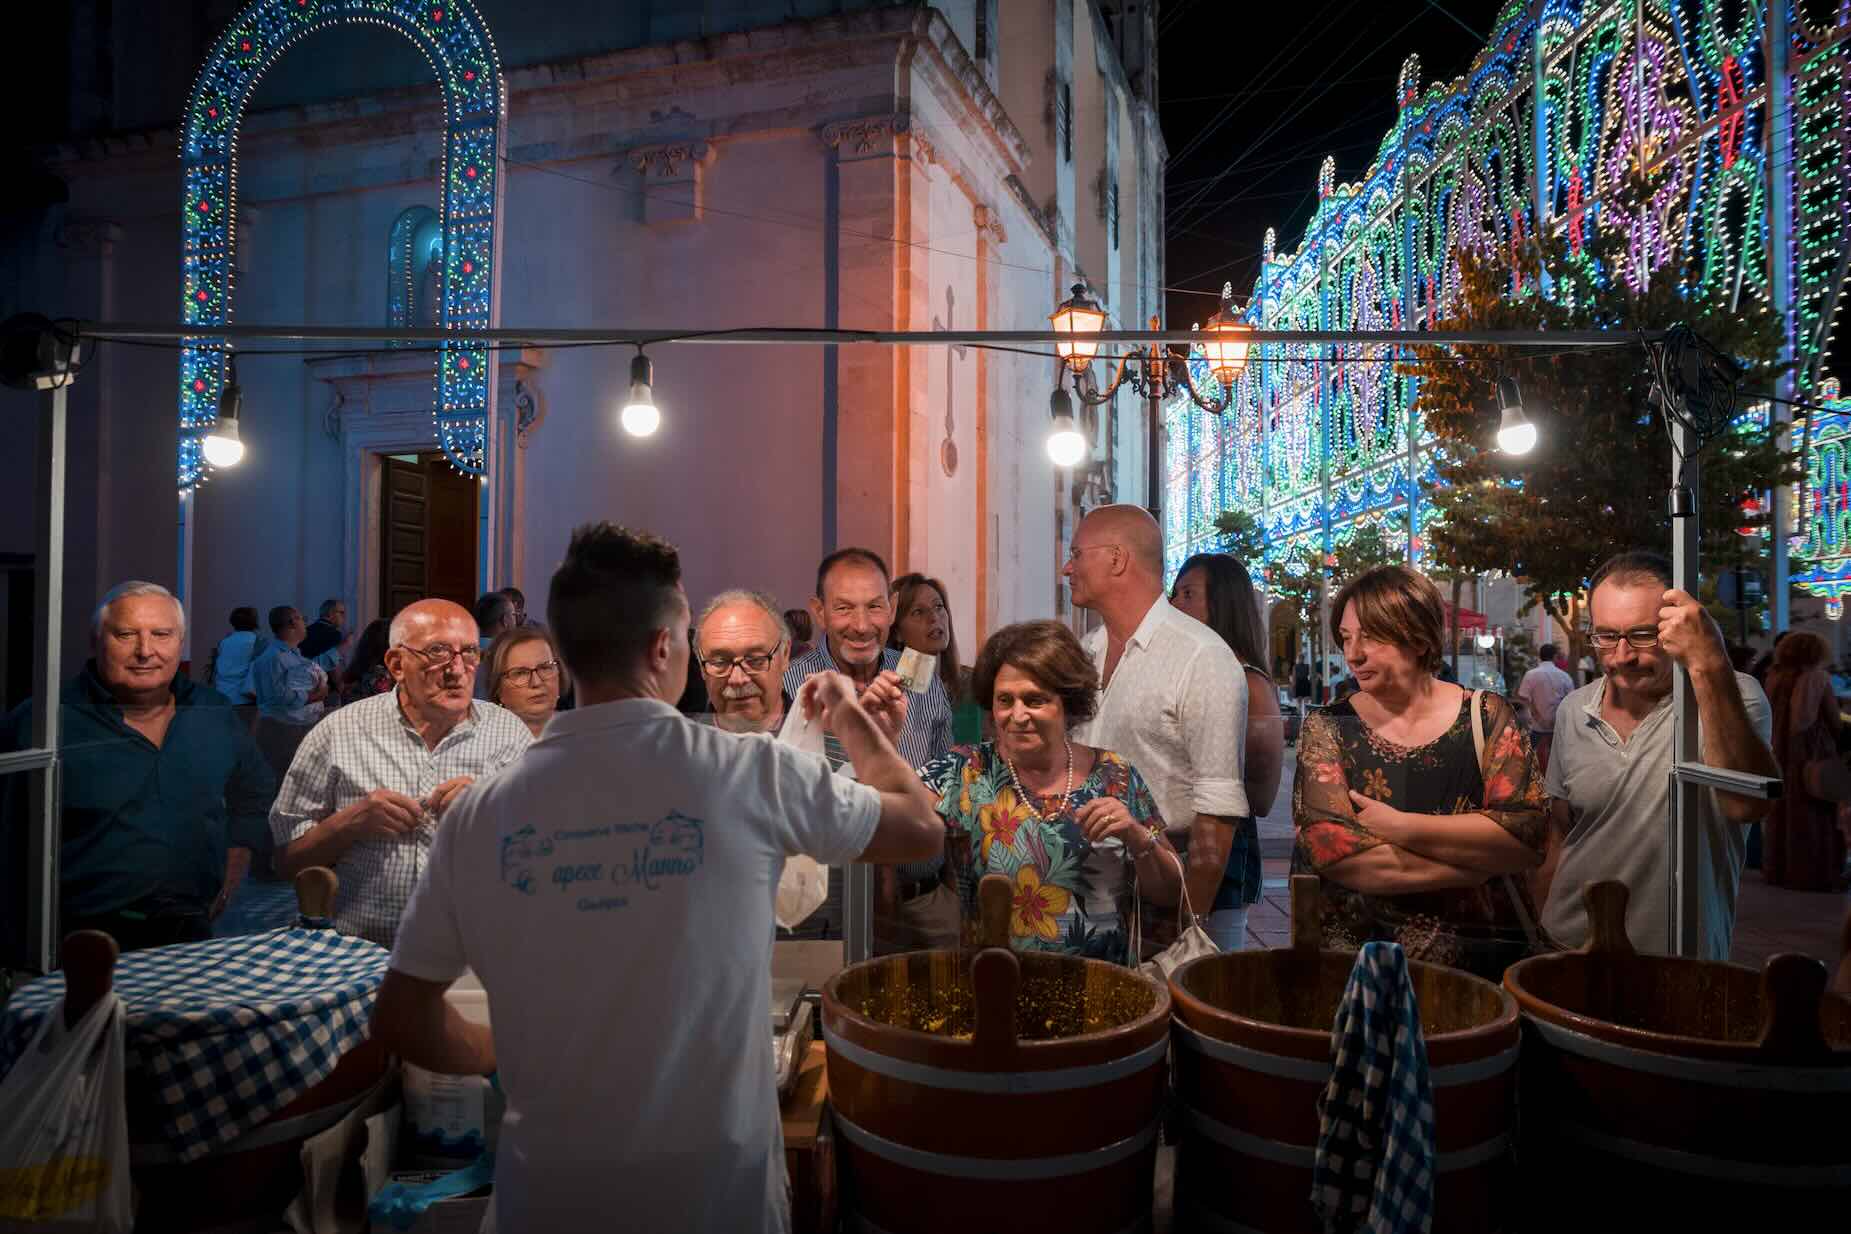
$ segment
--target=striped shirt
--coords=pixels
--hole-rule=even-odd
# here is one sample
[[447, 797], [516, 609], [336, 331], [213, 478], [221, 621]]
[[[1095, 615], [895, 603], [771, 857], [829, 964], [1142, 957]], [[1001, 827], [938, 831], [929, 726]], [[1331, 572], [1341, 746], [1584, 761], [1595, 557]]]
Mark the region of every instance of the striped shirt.
[[[308, 833], [317, 823], [382, 787], [421, 800], [441, 784], [457, 776], [483, 777], [513, 762], [534, 741], [524, 721], [492, 702], [473, 702], [471, 712], [430, 750], [401, 712], [397, 690], [356, 701], [333, 712], [307, 733], [287, 773], [270, 814], [270, 828], [279, 848]], [[338, 929], [392, 947], [400, 918], [424, 870], [439, 824], [427, 821], [410, 836], [394, 838], [367, 836], [356, 841], [334, 864], [339, 883], [335, 922]]]
[[[941, 680], [935, 674], [924, 694], [907, 693], [907, 718], [898, 743], [898, 752], [914, 768], [922, 767], [943, 755], [952, 745], [953, 708]], [[790, 664], [783, 681], [785, 692], [794, 701], [804, 680], [818, 672], [841, 671], [831, 656], [825, 641]], [[841, 766], [846, 754], [834, 737], [826, 740], [827, 754], [832, 766]], [[882, 669], [897, 671], [901, 655], [897, 649], [883, 649]]]

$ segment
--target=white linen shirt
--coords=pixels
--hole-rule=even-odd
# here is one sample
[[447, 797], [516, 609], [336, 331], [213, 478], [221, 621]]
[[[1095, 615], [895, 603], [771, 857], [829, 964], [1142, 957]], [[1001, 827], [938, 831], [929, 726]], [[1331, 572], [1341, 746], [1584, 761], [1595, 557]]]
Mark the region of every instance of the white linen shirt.
[[[279, 848], [309, 832], [320, 821], [382, 787], [421, 800], [442, 783], [458, 776], [483, 777], [505, 766], [524, 753], [534, 740], [524, 721], [496, 704], [474, 701], [471, 712], [430, 750], [402, 713], [396, 690], [342, 706], [309, 731], [298, 749], [271, 810], [270, 827]], [[389, 947], [425, 866], [437, 831], [448, 824], [425, 821], [413, 834], [401, 838], [363, 836], [341, 855], [334, 867], [339, 883], [335, 916], [336, 928]]]
[[[1196, 813], [1239, 818], [1251, 813], [1243, 782], [1249, 687], [1238, 659], [1218, 634], [1159, 597], [1129, 638], [1110, 682], [1101, 691], [1095, 716], [1074, 730], [1075, 741], [1119, 753], [1136, 768], [1148, 784], [1169, 829], [1187, 829]], [[1083, 644], [1104, 679], [1108, 634], [1102, 626], [1088, 634]]]
[[500, 1079], [506, 1098], [494, 1183], [494, 1227], [507, 1232], [587, 1229], [601, 1212], [609, 1229], [767, 1234], [787, 1229], [783, 1153], [767, 1020], [774, 895], [787, 855], [803, 853], [833, 867], [858, 858], [873, 836], [881, 810], [875, 790], [832, 773], [825, 761], [760, 734], [734, 734], [690, 720], [664, 702], [636, 698], [557, 713], [520, 763], [467, 793], [445, 819], [401, 929], [390, 966], [416, 979], [447, 984], [472, 968], [489, 994]]

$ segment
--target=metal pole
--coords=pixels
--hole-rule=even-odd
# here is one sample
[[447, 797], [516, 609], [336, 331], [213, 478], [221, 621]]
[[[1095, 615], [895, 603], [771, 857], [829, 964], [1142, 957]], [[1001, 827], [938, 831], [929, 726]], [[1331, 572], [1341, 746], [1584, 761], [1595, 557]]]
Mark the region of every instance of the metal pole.
[[1161, 401], [1154, 382], [1147, 398], [1148, 433], [1147, 450], [1149, 458], [1147, 488], [1147, 508], [1161, 529], [1163, 524], [1162, 511], [1162, 439], [1163, 433]]
[[[1673, 775], [1671, 779], [1670, 843], [1671, 871], [1669, 939], [1671, 954], [1693, 958], [1699, 954], [1701, 933], [1699, 883], [1704, 844], [1700, 823], [1702, 789], [1694, 781]], [[1672, 494], [1673, 585], [1693, 596], [1698, 593], [1700, 529], [1696, 496], [1700, 485], [1696, 435], [1681, 418], [1672, 418], [1674, 488]], [[1680, 665], [1675, 670], [1672, 702], [1674, 726], [1673, 766], [1701, 760], [1697, 704], [1687, 671]]]
[[28, 962], [38, 971], [49, 972], [56, 966], [58, 906], [58, 849], [60, 802], [58, 758], [63, 585], [67, 399], [71, 376], [63, 373], [54, 379], [40, 379], [42, 391], [38, 460], [38, 503], [42, 516], [35, 547], [35, 614], [37, 629], [33, 683], [31, 746], [50, 754], [41, 767], [23, 772], [29, 777], [30, 809], [26, 847], [27, 899], [26, 945]]

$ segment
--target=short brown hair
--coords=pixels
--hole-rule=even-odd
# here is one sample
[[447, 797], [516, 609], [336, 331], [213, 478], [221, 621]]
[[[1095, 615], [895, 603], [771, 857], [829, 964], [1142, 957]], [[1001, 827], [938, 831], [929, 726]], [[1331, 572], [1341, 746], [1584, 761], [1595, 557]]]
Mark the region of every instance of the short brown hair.
[[1090, 719], [1095, 713], [1099, 682], [1097, 670], [1076, 636], [1065, 626], [1053, 620], [1038, 620], [1008, 625], [991, 636], [980, 653], [973, 672], [973, 697], [985, 710], [992, 708], [996, 676], [1005, 664], [1019, 670], [1061, 699], [1069, 726]]
[[[551, 659], [560, 660], [559, 651], [551, 636], [543, 627], [530, 625], [516, 627], [494, 639], [482, 670], [487, 674], [487, 699], [499, 703], [498, 694], [512, 651], [520, 645], [534, 641], [542, 641], [547, 645]], [[568, 683], [562, 662], [559, 677], [559, 687], [562, 694], [566, 691]]]
[[1352, 579], [1339, 592], [1331, 608], [1330, 629], [1333, 640], [1342, 646], [1341, 624], [1348, 605], [1356, 604], [1359, 629], [1371, 638], [1407, 649], [1423, 669], [1437, 674], [1443, 664], [1445, 613], [1440, 593], [1431, 580], [1403, 565], [1380, 565]]

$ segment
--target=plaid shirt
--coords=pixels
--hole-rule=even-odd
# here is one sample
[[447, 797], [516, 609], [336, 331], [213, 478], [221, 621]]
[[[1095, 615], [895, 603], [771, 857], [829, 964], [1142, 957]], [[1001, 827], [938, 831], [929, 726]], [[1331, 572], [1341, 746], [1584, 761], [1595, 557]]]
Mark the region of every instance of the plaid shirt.
[[[913, 768], [920, 768], [940, 757], [951, 748], [953, 708], [941, 680], [935, 674], [924, 694], [907, 693], [907, 718], [898, 743], [898, 752]], [[822, 671], [840, 671], [824, 642], [790, 663], [783, 681], [785, 693], [794, 701], [804, 680]], [[834, 767], [846, 760], [845, 753], [834, 738], [826, 740], [828, 759]], [[883, 649], [882, 669], [897, 671], [901, 655], [897, 649]]]
[[[343, 706], [309, 731], [289, 769], [269, 817], [278, 848], [308, 833], [317, 823], [382, 787], [421, 800], [440, 784], [457, 776], [482, 777], [511, 763], [533, 743], [531, 733], [518, 717], [497, 705], [480, 701], [431, 751], [401, 712], [396, 690]], [[359, 839], [335, 863], [340, 888], [334, 921], [340, 930], [391, 947], [402, 914], [424, 870], [437, 826], [428, 822], [410, 836], [392, 839], [370, 836]]]

